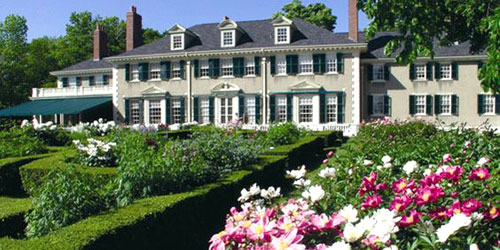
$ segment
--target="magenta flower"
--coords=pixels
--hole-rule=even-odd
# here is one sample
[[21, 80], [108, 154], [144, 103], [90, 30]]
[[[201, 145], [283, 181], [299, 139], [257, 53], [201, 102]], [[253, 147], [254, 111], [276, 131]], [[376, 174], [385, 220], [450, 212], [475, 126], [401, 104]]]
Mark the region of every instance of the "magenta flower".
[[468, 178], [471, 180], [476, 180], [483, 181], [489, 179], [491, 176], [488, 168], [479, 168], [472, 171], [471, 172]]
[[443, 163], [447, 163], [451, 161], [452, 157], [451, 154], [445, 154], [443, 157]]
[[417, 191], [417, 195], [416, 204], [419, 206], [435, 202], [445, 195], [443, 190], [442, 189], [435, 186], [427, 186], [429, 187], [422, 188]]
[[271, 243], [272, 249], [281, 250], [303, 250], [306, 248], [305, 245], [301, 244], [300, 243], [303, 238], [303, 236], [297, 234], [297, 229], [293, 229], [292, 231], [286, 234], [281, 235], [278, 239], [278, 237], [273, 238], [273, 239]]
[[330, 151], [329, 151], [327, 155], [329, 157], [327, 158], [331, 158], [334, 154], [334, 151], [332, 150]]
[[369, 176], [365, 176], [362, 181], [361, 186], [358, 190], [358, 191], [360, 195], [364, 195], [366, 193], [371, 191], [375, 191], [376, 188], [375, 183], [377, 179], [377, 173], [373, 173], [373, 171]]
[[460, 166], [449, 166], [443, 169], [445, 170], [440, 174], [442, 178], [451, 180], [456, 182], [459, 181], [460, 178], [464, 171], [462, 167]]
[[434, 173], [430, 175], [424, 175], [424, 178], [419, 181], [420, 185], [423, 186], [429, 186], [437, 184], [441, 182], [442, 178], [439, 174]]
[[400, 212], [404, 210], [411, 204], [412, 200], [409, 196], [405, 195], [404, 195], [400, 197], [395, 197], [390, 206], [390, 210], [396, 210], [394, 211]]
[[369, 196], [363, 201], [362, 205], [362, 209], [371, 208], [376, 208], [380, 205], [381, 201], [381, 197], [378, 195], [372, 195], [374, 196]]
[[451, 215], [448, 209], [444, 207], [440, 207], [442, 208], [438, 208], [438, 209], [431, 212], [429, 214], [431, 217], [436, 219], [443, 220], [448, 218], [452, 216]]
[[469, 200], [469, 201], [462, 203], [462, 204], [461, 208], [464, 214], [469, 215], [476, 211], [477, 210], [482, 207], [482, 203], [476, 200]]
[[328, 164], [329, 160], [330, 159], [326, 158], [323, 160], [323, 164]]
[[407, 182], [404, 178], [400, 178], [400, 179], [392, 183], [392, 190], [397, 194], [405, 192], [408, 188], [413, 188], [415, 183], [413, 179], [409, 182]]
[[454, 214], [459, 214], [463, 212], [462, 209], [462, 207], [460, 201], [456, 200], [458, 201], [453, 202], [448, 211], [448, 212], [450, 215], [451, 216], [456, 215]]
[[489, 220], [493, 220], [500, 216], [500, 211], [497, 207], [493, 206], [494, 207], [490, 207], [487, 211], [484, 212], [484, 217], [488, 219]]
[[209, 250], [225, 250], [226, 248], [226, 244], [228, 237], [227, 232], [225, 231], [221, 231], [221, 232], [212, 236], [209, 242], [211, 243], [209, 247]]
[[417, 210], [411, 210], [410, 215], [408, 216], [403, 216], [399, 223], [400, 226], [405, 227], [416, 224], [417, 223], [420, 221], [421, 213], [416, 211]]
[[257, 223], [253, 223], [249, 228], [248, 230], [249, 238], [254, 241], [261, 240], [265, 242], [270, 242], [272, 233], [275, 225], [275, 221], [269, 221], [269, 219], [267, 218], [261, 218]]

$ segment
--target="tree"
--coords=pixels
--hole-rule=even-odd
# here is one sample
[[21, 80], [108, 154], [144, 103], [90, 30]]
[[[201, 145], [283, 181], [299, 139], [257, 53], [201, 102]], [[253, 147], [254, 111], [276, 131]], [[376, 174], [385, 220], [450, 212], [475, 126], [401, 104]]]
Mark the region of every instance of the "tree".
[[28, 46], [27, 61], [27, 68], [25, 72], [25, 76], [28, 83], [30, 83], [31, 87], [40, 87], [48, 82], [55, 82], [57, 77], [49, 75], [49, 72], [53, 71], [58, 69], [58, 63], [53, 52], [56, 47], [57, 38], [41, 37], [43, 38], [33, 39]]
[[490, 90], [495, 93], [500, 92], [500, 86], [499, 82], [500, 76], [500, 56], [498, 52], [500, 48], [500, 43], [498, 39], [500, 35], [500, 2], [496, 0], [409, 0], [405, 1], [395, 0], [358, 0], [358, 8], [362, 9], [371, 21], [367, 34], [368, 39], [372, 38], [377, 31], [398, 30], [401, 35], [390, 41], [385, 48], [386, 54], [391, 54], [401, 49], [396, 58], [399, 63], [411, 63], [419, 56], [428, 56], [432, 58], [434, 54], [433, 41], [437, 40], [441, 46], [449, 46], [456, 42], [464, 42], [469, 41], [471, 45], [471, 54], [487, 50], [488, 60], [480, 70], [480, 77], [484, 91]]
[[300, 0], [294, 0], [290, 3], [285, 5], [282, 10], [274, 14], [272, 18], [274, 19], [281, 15], [282, 15], [288, 18], [300, 18], [304, 20], [324, 28], [328, 30], [333, 31], [335, 28], [337, 17], [332, 15], [332, 10], [325, 5], [321, 3], [308, 4], [307, 6], [304, 6]]
[[165, 33], [161, 34], [160, 32], [151, 28], [145, 28], [147, 29], [143, 29], [143, 31], [142, 35], [144, 44], [147, 44], [159, 39], [165, 36], [167, 34]]

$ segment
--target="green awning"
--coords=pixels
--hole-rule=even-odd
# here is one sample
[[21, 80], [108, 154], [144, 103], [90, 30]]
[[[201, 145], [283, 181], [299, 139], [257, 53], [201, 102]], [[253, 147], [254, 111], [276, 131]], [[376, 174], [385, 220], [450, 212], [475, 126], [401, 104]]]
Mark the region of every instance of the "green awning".
[[66, 114], [70, 115], [75, 114], [79, 114], [85, 111], [111, 102], [111, 97], [91, 97], [87, 98], [71, 98], [53, 99], [35, 100], [17, 105], [6, 109], [0, 110], [0, 117], [20, 117], [36, 115], [43, 115]]

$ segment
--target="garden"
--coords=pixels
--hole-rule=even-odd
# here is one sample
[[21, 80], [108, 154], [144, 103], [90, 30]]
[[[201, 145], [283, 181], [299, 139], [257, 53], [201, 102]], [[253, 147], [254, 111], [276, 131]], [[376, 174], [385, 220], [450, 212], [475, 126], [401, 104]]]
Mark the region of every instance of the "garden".
[[[304, 163], [309, 163], [323, 153], [324, 148], [338, 143], [342, 133], [332, 132], [312, 132], [300, 129], [292, 123], [274, 124], [266, 131], [246, 131], [236, 125], [223, 129], [210, 126], [186, 124], [172, 131], [167, 126], [153, 127], [138, 126], [129, 128], [102, 121], [63, 129], [51, 123], [45, 124], [31, 123], [24, 120], [22, 124], [1, 128], [0, 139], [0, 249], [97, 249], [122, 248], [133, 249], [138, 247], [161, 248], [168, 244], [179, 249], [200, 249], [208, 247], [208, 237], [222, 225], [219, 219], [231, 205], [243, 187], [253, 182], [286, 184], [285, 171]], [[188, 237], [187, 231], [197, 240]], [[310, 155], [302, 157], [306, 151]]]

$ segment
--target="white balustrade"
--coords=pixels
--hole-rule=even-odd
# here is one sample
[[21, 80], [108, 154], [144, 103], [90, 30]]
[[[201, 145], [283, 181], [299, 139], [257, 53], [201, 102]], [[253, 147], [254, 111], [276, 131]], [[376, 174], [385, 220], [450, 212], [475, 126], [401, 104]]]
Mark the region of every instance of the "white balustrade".
[[51, 88], [32, 88], [32, 98], [38, 98], [59, 97], [65, 97], [88, 96], [110, 96], [112, 93], [112, 86], [108, 85], [101, 85], [103, 86], [77, 87], [73, 87]]

